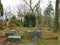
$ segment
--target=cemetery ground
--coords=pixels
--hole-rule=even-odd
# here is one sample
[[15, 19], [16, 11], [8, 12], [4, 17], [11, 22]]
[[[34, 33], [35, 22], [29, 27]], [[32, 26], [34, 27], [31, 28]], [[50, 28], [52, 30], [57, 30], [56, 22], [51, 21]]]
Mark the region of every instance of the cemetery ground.
[[[47, 28], [42, 28], [42, 38], [41, 38], [38, 40], [28, 40], [27, 38], [23, 39], [18, 43], [14, 42], [9, 45], [60, 45], [60, 34], [58, 30], [58, 33], [51, 32], [53, 31], [51, 30], [47, 30]], [[27, 28], [22, 27], [20, 28], [21, 27], [17, 27], [12, 30], [16, 30], [16, 34], [14, 34], [20, 36], [20, 31], [26, 31], [27, 33], [28, 30], [32, 30], [30, 31], [34, 30], [38, 30], [38, 28], [37, 27]], [[5, 34], [5, 32], [10, 31], [10, 30], [11, 29], [7, 28], [4, 30], [0, 30], [0, 36], [4, 36]], [[3, 41], [1, 43], [1, 40], [5, 40], [7, 38], [4, 38], [0, 39], [0, 43], [2, 44], [6, 41]], [[58, 35], [58, 40], [57, 38]], [[55, 37], [56, 37], [56, 38], [55, 39]], [[7, 43], [8, 42], [6, 42], [6, 43]], [[4, 43], [4, 45], [5, 45], [5, 44]]]

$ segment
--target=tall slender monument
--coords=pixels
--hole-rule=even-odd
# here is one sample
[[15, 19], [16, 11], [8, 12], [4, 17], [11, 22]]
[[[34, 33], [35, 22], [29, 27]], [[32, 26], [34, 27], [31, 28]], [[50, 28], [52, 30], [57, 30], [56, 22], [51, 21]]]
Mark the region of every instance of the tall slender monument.
[[3, 16], [3, 5], [1, 4], [1, 0], [0, 1], [0, 16]]

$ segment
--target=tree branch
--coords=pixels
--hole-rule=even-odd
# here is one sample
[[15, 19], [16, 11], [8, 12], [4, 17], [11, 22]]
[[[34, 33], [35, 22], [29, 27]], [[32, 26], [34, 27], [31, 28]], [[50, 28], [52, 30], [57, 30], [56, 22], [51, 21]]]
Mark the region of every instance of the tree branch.
[[37, 4], [35, 4], [35, 5], [32, 9], [32, 0], [29, 1], [29, 5], [26, 0], [23, 0], [29, 7], [32, 12], [33, 12], [36, 7], [40, 4], [40, 0], [39, 0]]
[[34, 6], [33, 11], [35, 8], [36, 7], [40, 4], [40, 0], [39, 0], [37, 4]]
[[27, 4], [30, 8], [30, 5], [25, 1], [27, 0], [22, 0]]

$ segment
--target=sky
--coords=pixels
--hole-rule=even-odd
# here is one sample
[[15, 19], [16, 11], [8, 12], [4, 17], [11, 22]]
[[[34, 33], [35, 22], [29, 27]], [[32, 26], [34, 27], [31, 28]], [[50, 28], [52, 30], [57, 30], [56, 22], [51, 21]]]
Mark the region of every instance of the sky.
[[[1, 0], [3, 5], [4, 5], [5, 8], [7, 5], [14, 5], [12, 6], [21, 4], [25, 3], [21, 0]], [[42, 0], [41, 2], [41, 6], [44, 8], [46, 5], [47, 7], [48, 1], [51, 1], [49, 0]], [[55, 5], [55, 0], [51, 0], [53, 5], [54, 8]], [[35, 4], [36, 3], [37, 3], [38, 0], [33, 0]]]
[[[16, 11], [17, 11], [16, 7], [17, 8], [16, 6], [20, 6], [24, 4], [23, 0], [1, 0], [2, 3], [4, 8], [8, 10], [9, 12], [9, 5], [11, 7], [12, 13], [17, 14]], [[40, 4], [40, 5], [43, 11], [45, 8], [46, 8], [49, 2], [50, 1], [52, 1], [53, 8], [55, 9], [55, 0], [46, 0], [42, 0]], [[33, 6], [39, 1], [37, 0], [33, 0], [33, 2], [34, 2], [32, 6]], [[16, 9], [13, 9], [14, 8]]]

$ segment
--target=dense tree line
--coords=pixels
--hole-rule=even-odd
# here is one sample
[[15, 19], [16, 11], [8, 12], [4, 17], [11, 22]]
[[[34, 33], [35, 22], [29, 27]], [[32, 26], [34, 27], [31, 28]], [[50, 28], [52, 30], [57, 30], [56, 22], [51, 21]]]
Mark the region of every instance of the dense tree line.
[[[35, 24], [40, 25], [41, 24], [45, 26], [46, 27], [54, 27], [54, 31], [58, 31], [57, 30], [59, 27], [59, 22], [58, 24], [59, 17], [58, 19], [59, 15], [59, 11], [58, 13], [59, 9], [58, 11], [59, 5], [59, 0], [56, 0], [56, 2], [55, 6], [56, 4], [55, 8], [56, 6], [55, 11], [55, 16], [56, 17], [52, 17], [52, 14], [54, 16], [54, 11], [51, 1], [49, 1], [49, 3], [45, 9], [42, 15], [42, 11], [40, 6], [40, 2], [42, 1], [38, 0], [37, 5], [36, 3], [34, 7], [32, 7], [33, 2], [32, 4], [33, 1], [31, 0], [29, 0], [29, 4], [26, 0], [23, 0], [28, 7], [29, 7], [29, 11], [24, 13], [25, 17], [24, 15], [24, 22], [23, 23], [14, 16], [13, 15], [9, 22], [9, 25], [13, 25], [20, 26], [21, 24], [25, 27], [35, 27], [37, 25]], [[3, 13], [3, 7], [0, 2], [0, 11], [2, 15]], [[18, 8], [19, 11], [17, 12], [19, 16], [21, 14], [23, 13], [21, 11], [20, 8]], [[24, 6], [25, 6], [25, 5], [24, 4]], [[26, 8], [27, 8], [27, 7], [26, 6]], [[25, 10], [24, 9], [24, 11], [25, 11]], [[7, 21], [8, 23], [8, 20]], [[54, 24], [54, 25], [53, 26], [53, 24]]]

